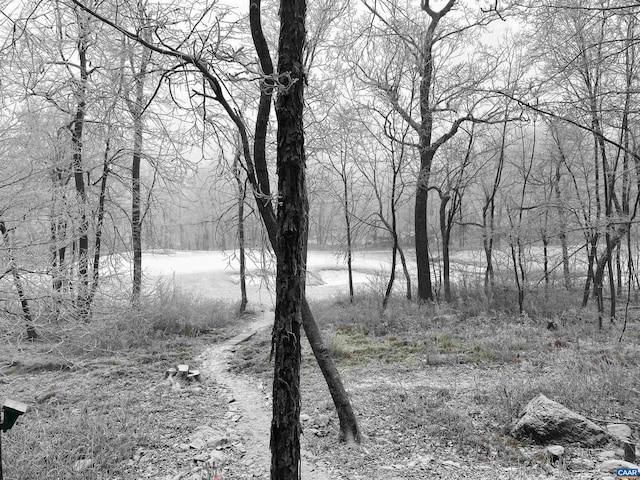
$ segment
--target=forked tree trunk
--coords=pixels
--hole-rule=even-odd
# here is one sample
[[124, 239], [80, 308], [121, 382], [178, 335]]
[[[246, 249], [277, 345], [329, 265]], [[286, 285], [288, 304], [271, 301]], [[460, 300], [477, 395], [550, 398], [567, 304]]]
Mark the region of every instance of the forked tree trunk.
[[277, 160], [279, 205], [277, 211], [277, 241], [275, 246], [277, 262], [275, 322], [273, 327], [272, 348], [275, 352], [273, 387], [273, 416], [271, 428], [271, 480], [300, 480], [300, 380], [302, 305], [304, 298], [306, 211], [305, 159], [303, 121], [304, 76], [303, 67], [303, 49], [305, 41], [306, 0], [282, 0], [280, 7], [280, 27], [278, 73], [285, 83], [276, 101], [276, 114], [278, 122], [277, 141]]
[[[260, 20], [260, 0], [250, 0], [250, 17], [252, 36], [265, 78], [261, 83], [259, 108], [256, 120], [253, 164], [250, 152], [248, 138], [244, 124], [240, 118], [231, 116], [239, 129], [243, 146], [243, 155], [247, 164], [248, 178], [252, 185], [256, 202], [271, 244], [277, 254], [276, 219], [271, 200], [268, 172], [265, 151], [266, 132], [269, 116], [272, 93], [272, 81], [266, 77], [274, 72], [266, 41], [262, 32]], [[323, 340], [318, 326], [305, 297], [302, 307], [302, 320], [305, 333], [324, 377], [338, 415], [340, 427], [339, 437], [340, 441], [353, 441], [360, 442], [361, 437], [357, 421], [349, 397], [337, 368]]]

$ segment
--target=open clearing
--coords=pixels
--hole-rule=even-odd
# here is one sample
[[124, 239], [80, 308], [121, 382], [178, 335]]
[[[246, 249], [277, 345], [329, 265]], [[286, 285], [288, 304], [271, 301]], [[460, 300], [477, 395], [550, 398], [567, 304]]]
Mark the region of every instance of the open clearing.
[[[376, 272], [388, 266], [386, 253], [371, 252], [355, 261], [359, 293], [353, 306], [346, 299], [346, 273], [343, 261], [329, 252], [311, 252], [309, 268], [312, 274], [308, 289], [311, 305], [350, 393], [365, 438], [361, 446], [337, 444], [337, 421], [327, 389], [306, 342], [303, 346], [303, 461], [306, 479], [314, 479], [537, 478], [603, 478], [598, 456], [617, 447], [611, 444], [597, 450], [568, 446], [563, 463], [552, 465], [541, 446], [523, 443], [508, 436], [509, 427], [525, 404], [540, 392], [597, 422], [626, 422], [636, 429], [640, 408], [640, 351], [637, 319], [631, 316], [622, 343], [618, 343], [622, 321], [598, 330], [595, 315], [574, 310], [557, 311], [558, 330], [550, 331], [544, 318], [516, 317], [499, 312], [478, 315], [438, 306], [418, 306], [396, 298], [385, 313], [380, 311], [374, 287], [379, 278]], [[58, 329], [68, 333], [47, 336], [48, 340], [30, 343], [20, 339], [14, 324], [8, 325], [0, 360], [0, 396], [23, 400], [35, 408], [2, 437], [5, 479], [117, 479], [210, 480], [216, 472], [221, 479], [268, 478], [268, 439], [271, 366], [269, 361], [272, 297], [255, 276], [249, 295], [251, 314], [239, 319], [219, 319], [217, 326], [183, 335], [148, 327], [154, 338], [136, 338], [134, 322], [122, 318], [89, 325], [50, 325], [46, 332]], [[144, 255], [149, 290], [158, 292], [158, 282], [163, 283], [161, 311], [185, 310], [185, 294], [235, 301], [239, 295], [234, 260], [219, 252], [169, 252]], [[183, 363], [202, 370], [203, 382], [174, 387], [163, 375], [167, 368]], [[143, 327], [150, 318], [137, 318]]]

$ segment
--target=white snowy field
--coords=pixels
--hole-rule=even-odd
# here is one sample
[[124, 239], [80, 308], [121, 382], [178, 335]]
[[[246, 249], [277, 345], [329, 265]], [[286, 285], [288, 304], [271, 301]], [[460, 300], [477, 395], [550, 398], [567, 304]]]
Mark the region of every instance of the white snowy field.
[[[191, 251], [153, 250], [143, 252], [143, 269], [145, 289], [150, 291], [161, 282], [169, 286], [176, 286], [193, 295], [236, 302], [240, 299], [238, 251]], [[348, 295], [348, 277], [346, 257], [328, 250], [310, 250], [308, 254], [307, 297], [311, 299], [326, 299], [338, 295]], [[252, 250], [247, 253], [247, 290], [250, 304], [270, 308], [274, 302], [274, 278], [276, 267], [273, 258], [261, 256], [260, 251]], [[375, 288], [380, 294], [388, 280], [391, 263], [391, 250], [356, 251], [353, 262], [354, 288]], [[481, 285], [484, 276], [485, 262], [484, 251], [478, 249], [451, 252], [451, 280], [453, 284]], [[524, 255], [529, 282], [537, 283], [543, 278], [543, 255], [541, 247], [529, 247]], [[494, 267], [497, 274], [508, 282], [513, 275], [510, 251], [495, 249], [493, 255]], [[559, 247], [551, 247], [548, 252], [550, 269], [558, 279], [561, 274], [561, 252]], [[570, 250], [572, 272], [584, 271], [584, 253], [573, 246]], [[131, 268], [129, 259], [120, 256], [117, 263], [111, 256], [111, 267], [105, 264], [106, 270], [117, 270], [126, 277]], [[405, 286], [403, 272], [398, 258], [395, 289], [403, 293]], [[415, 285], [416, 267], [413, 252], [408, 248], [406, 252], [409, 270]], [[435, 285], [441, 283], [442, 275], [440, 262], [436, 258], [432, 265]]]
[[[159, 281], [172, 284], [192, 293], [206, 297], [234, 301], [240, 298], [238, 251], [156, 251], [143, 252], [143, 270], [146, 286], [151, 289]], [[342, 294], [348, 294], [348, 275], [346, 258], [329, 251], [310, 250], [308, 254], [307, 296], [311, 299], [322, 299]], [[247, 290], [250, 303], [272, 306], [275, 292], [274, 285], [275, 263], [270, 258], [262, 258], [259, 251], [249, 251], [247, 257]], [[390, 268], [390, 251], [357, 252], [353, 261], [353, 279], [355, 288], [360, 288], [366, 285], [380, 272], [388, 272]]]

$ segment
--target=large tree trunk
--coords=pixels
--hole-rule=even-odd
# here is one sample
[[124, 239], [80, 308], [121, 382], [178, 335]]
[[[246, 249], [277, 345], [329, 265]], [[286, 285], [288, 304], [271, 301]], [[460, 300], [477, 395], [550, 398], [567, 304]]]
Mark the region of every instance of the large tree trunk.
[[[233, 119], [239, 129], [243, 146], [243, 155], [247, 164], [248, 176], [252, 186], [255, 198], [271, 244], [277, 254], [276, 219], [271, 200], [264, 142], [269, 115], [272, 92], [270, 81], [265, 78], [260, 89], [260, 105], [256, 121], [253, 164], [250, 152], [248, 139], [243, 122], [237, 116]], [[337, 368], [323, 340], [318, 326], [305, 298], [302, 310], [302, 319], [304, 330], [327, 385], [339, 418], [340, 427], [339, 440], [344, 441], [354, 440], [359, 443], [361, 437], [357, 422], [349, 397]], [[250, 18], [252, 35], [262, 70], [267, 76], [274, 72], [267, 45], [263, 35], [260, 23], [260, 0], [250, 0]]]
[[[135, 308], [139, 306], [142, 286], [142, 225], [141, 184], [140, 173], [143, 150], [144, 114], [147, 106], [144, 89], [149, 64], [151, 60], [151, 51], [143, 47], [137, 65], [136, 60], [135, 49], [132, 45], [132, 49], [129, 59], [134, 86], [134, 96], [132, 100], [127, 93], [126, 99], [128, 108], [133, 120], [134, 140], [133, 144], [131, 181], [132, 191], [131, 216], [132, 249], [133, 257], [132, 304]], [[149, 29], [143, 25], [147, 16], [143, 2], [137, 2], [138, 18], [142, 25], [140, 28], [142, 37], [148, 41], [150, 35]]]
[[428, 247], [427, 206], [428, 195], [427, 191], [428, 185], [428, 175], [421, 172], [416, 194], [414, 220], [415, 226], [415, 242], [418, 284], [418, 298], [423, 301], [433, 301], [433, 294], [430, 267], [430, 259]]
[[305, 41], [306, 0], [282, 0], [280, 7], [280, 27], [278, 72], [285, 83], [277, 98], [276, 113], [278, 122], [277, 143], [277, 159], [279, 204], [277, 212], [277, 240], [275, 248], [277, 257], [275, 324], [273, 328], [272, 347], [275, 351], [273, 389], [273, 418], [271, 428], [271, 480], [300, 480], [300, 380], [302, 304], [304, 298], [306, 211], [305, 158], [303, 124], [304, 75], [303, 68], [303, 49]]

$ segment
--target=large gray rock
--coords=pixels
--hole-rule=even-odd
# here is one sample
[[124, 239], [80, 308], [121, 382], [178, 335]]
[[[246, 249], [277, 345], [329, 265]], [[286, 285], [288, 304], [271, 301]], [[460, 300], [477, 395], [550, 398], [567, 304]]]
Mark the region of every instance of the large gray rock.
[[524, 409], [524, 414], [512, 429], [512, 435], [517, 438], [529, 438], [542, 443], [552, 441], [556, 443], [578, 443], [584, 446], [595, 446], [605, 442], [608, 436], [605, 430], [583, 416], [572, 411], [560, 404], [540, 394], [529, 402]]

